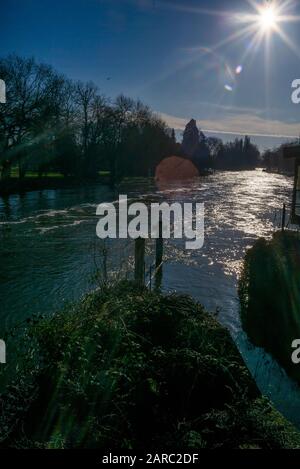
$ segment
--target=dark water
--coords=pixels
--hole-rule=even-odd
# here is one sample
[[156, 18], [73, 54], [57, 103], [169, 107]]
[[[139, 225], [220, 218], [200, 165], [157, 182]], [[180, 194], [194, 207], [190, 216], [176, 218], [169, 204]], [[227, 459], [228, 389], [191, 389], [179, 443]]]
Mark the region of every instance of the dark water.
[[[292, 180], [284, 176], [265, 173], [261, 171], [246, 172], [222, 172], [198, 180], [185, 186], [174, 185], [162, 191], [149, 185], [133, 183], [121, 188], [120, 192], [132, 198], [173, 202], [205, 202], [205, 244], [201, 251], [187, 251], [184, 247], [184, 240], [171, 240], [166, 243], [163, 282], [163, 290], [189, 293], [198, 300], [228, 328], [236, 341], [247, 364], [263, 393], [271, 397], [278, 409], [300, 427], [300, 392], [297, 386], [287, 378], [283, 370], [262, 350], [251, 346], [241, 328], [239, 317], [239, 304], [237, 294], [237, 282], [245, 252], [261, 236], [269, 237], [279, 223], [282, 204], [290, 201]], [[96, 237], [95, 230], [98, 219], [95, 214], [97, 203], [116, 200], [117, 195], [97, 184], [86, 188], [42, 191], [28, 193], [24, 196], [14, 195], [0, 200], [0, 296], [1, 300], [0, 319], [0, 330], [28, 317], [33, 313], [50, 312], [60, 308], [63, 302], [75, 300], [95, 286], [92, 276], [98, 263], [97, 256], [100, 241]], [[132, 242], [128, 241], [126, 246], [119, 246], [117, 241], [112, 241], [109, 248], [116, 263], [132, 253]]]

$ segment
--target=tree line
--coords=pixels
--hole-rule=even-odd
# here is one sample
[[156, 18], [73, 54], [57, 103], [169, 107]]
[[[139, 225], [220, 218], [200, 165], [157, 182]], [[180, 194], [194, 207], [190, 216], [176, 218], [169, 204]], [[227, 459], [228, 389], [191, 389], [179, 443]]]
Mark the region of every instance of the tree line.
[[191, 119], [191, 121], [187, 124], [183, 133], [182, 150], [184, 154], [189, 156], [200, 171], [206, 168], [210, 168], [218, 170], [247, 170], [254, 169], [260, 162], [260, 153], [256, 145], [253, 144], [248, 136], [224, 144], [221, 139], [214, 137], [206, 137], [204, 133], [198, 129], [195, 119]]
[[13, 167], [18, 167], [20, 179], [25, 178], [27, 171], [37, 171], [39, 176], [54, 170], [66, 176], [74, 176], [80, 178], [95, 178], [100, 171], [109, 171], [113, 182], [120, 180], [123, 176], [147, 175], [163, 157], [174, 153], [176, 145], [174, 135], [164, 122], [139, 100], [135, 101], [120, 94], [113, 102], [102, 94], [93, 82], [75, 82], [54, 70], [51, 66], [39, 63], [33, 58], [24, 58], [13, 55], [0, 59], [0, 76], [6, 83], [7, 103], [0, 107], [0, 166], [2, 179], [9, 178]]
[[267, 149], [263, 154], [263, 164], [266, 169], [271, 172], [276, 172], [284, 174], [293, 174], [294, 170], [294, 159], [292, 158], [288, 159], [283, 157], [283, 151], [285, 144], [282, 144], [272, 149]]
[[37, 62], [34, 58], [24, 58], [14, 55], [0, 59], [0, 76], [6, 83], [6, 104], [0, 106], [0, 169], [1, 179], [8, 179], [12, 174], [12, 170], [17, 167], [19, 178], [23, 180], [28, 172], [35, 171], [40, 177], [52, 171], [80, 179], [97, 178], [101, 170], [109, 172], [112, 184], [127, 176], [143, 176], [154, 175], [157, 164], [165, 157], [175, 155], [191, 159], [200, 171], [209, 168], [226, 170], [255, 168], [259, 159], [259, 152], [256, 146], [251, 143], [249, 137], [225, 144], [220, 139], [212, 137], [208, 138], [198, 129], [194, 118], [188, 123], [183, 134], [182, 144], [177, 143], [174, 129], [170, 129], [151, 109], [140, 101], [120, 95], [113, 101], [102, 94], [93, 82], [76, 82], [59, 73], [51, 66]]

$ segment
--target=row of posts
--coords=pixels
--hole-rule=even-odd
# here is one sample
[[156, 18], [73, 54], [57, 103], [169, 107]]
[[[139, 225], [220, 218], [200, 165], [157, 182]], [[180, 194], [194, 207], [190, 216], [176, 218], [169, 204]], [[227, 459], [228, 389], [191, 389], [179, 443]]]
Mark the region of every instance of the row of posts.
[[[145, 238], [137, 238], [135, 241], [135, 280], [139, 285], [144, 285], [145, 281]], [[155, 280], [155, 287], [156, 289], [160, 288], [162, 279], [163, 250], [163, 242], [162, 223], [162, 219], [159, 222], [159, 235], [156, 240], [155, 259], [155, 267], [153, 276]], [[150, 267], [149, 275], [150, 279], [149, 283], [151, 290], [152, 282], [152, 268]]]

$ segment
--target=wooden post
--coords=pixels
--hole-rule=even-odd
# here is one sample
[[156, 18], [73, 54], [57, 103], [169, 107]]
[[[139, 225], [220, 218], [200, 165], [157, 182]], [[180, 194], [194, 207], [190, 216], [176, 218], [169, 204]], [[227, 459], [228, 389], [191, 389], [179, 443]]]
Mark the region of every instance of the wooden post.
[[285, 225], [286, 213], [286, 205], [284, 204], [283, 203], [282, 219], [282, 223], [281, 227], [282, 233], [285, 229]]
[[160, 219], [159, 222], [159, 236], [156, 240], [156, 252], [155, 273], [155, 288], [158, 289], [160, 288], [162, 280], [162, 271], [163, 251], [163, 242], [162, 223], [162, 219]]
[[151, 292], [152, 289], [152, 265], [150, 265], [149, 272], [149, 286]]
[[144, 285], [144, 274], [145, 252], [145, 239], [141, 238], [137, 238], [135, 241], [135, 280], [138, 284], [143, 285]]

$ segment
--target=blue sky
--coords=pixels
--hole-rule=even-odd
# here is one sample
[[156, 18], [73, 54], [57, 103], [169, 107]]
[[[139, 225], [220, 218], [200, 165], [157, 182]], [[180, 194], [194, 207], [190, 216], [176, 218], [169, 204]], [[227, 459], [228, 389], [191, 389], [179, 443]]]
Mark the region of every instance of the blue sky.
[[[300, 42], [299, 22], [293, 21], [280, 24], [281, 28], [290, 39], [290, 48], [275, 31], [271, 34], [269, 62], [266, 66], [265, 38], [256, 50], [250, 44], [256, 31], [246, 37], [240, 37], [226, 43], [227, 38], [233, 34], [237, 35], [245, 25], [236, 20], [237, 13], [255, 13], [254, 9], [247, 0], [127, 0], [2, 0], [1, 7], [0, 56], [15, 53], [24, 56], [34, 56], [39, 60], [50, 64], [73, 79], [93, 80], [99, 86], [100, 92], [112, 97], [122, 93], [141, 99], [164, 116], [168, 123], [180, 130], [190, 117], [196, 118], [199, 126], [208, 131], [212, 131], [226, 139], [233, 138], [231, 134], [248, 133], [261, 145], [272, 145], [284, 140], [286, 136], [300, 135], [300, 107], [291, 103], [291, 83], [296, 78], [300, 78], [300, 46], [298, 51], [297, 46]], [[276, 0], [281, 4], [288, 3], [283, 14], [293, 16], [300, 15], [300, 3], [292, 0]], [[244, 68], [236, 75], [235, 70], [240, 64]], [[256, 0], [260, 6], [265, 2]]]

